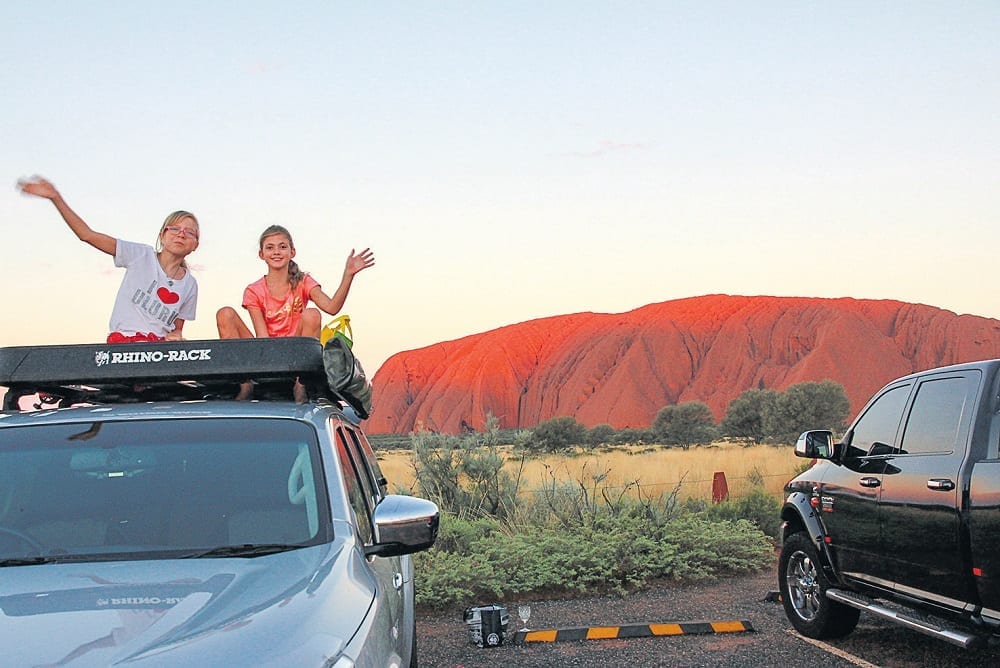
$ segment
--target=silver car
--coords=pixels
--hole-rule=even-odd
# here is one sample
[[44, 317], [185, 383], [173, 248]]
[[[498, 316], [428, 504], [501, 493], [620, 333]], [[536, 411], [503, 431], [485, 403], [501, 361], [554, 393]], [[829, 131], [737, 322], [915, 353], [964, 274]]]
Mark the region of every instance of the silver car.
[[[31, 395], [40, 411], [5, 410], [0, 420], [0, 639], [4, 665], [157, 666], [416, 666], [413, 552], [430, 547], [437, 533], [438, 509], [427, 500], [389, 494], [372, 449], [347, 408], [319, 395], [304, 405], [279, 398], [247, 402], [170, 395], [156, 371], [134, 369], [141, 383], [113, 383], [74, 364], [60, 377], [33, 384], [5, 358], [0, 349], [0, 383], [11, 387], [6, 407]], [[207, 381], [188, 365], [172, 373], [170, 383], [211, 396], [224, 382], [235, 388], [251, 370], [215, 368]], [[289, 390], [297, 377], [309, 385], [309, 373], [295, 366], [288, 377], [261, 375]], [[177, 350], [196, 342], [147, 345], [144, 350]], [[84, 400], [53, 396], [60, 389], [85, 393]], [[154, 402], [134, 399], [158, 387]], [[68, 378], [93, 385], [70, 384]]]

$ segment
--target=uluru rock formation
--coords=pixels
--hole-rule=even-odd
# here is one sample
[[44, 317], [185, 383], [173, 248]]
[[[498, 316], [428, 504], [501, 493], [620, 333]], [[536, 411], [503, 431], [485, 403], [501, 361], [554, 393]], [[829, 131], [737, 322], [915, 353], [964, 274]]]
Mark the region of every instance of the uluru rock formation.
[[799, 382], [831, 379], [843, 385], [855, 413], [885, 382], [914, 371], [954, 363], [1000, 357], [1000, 320], [955, 313], [931, 306], [886, 300], [873, 300], [711, 295], [652, 304], [621, 314], [581, 313], [532, 320], [394, 355], [374, 375], [374, 413], [365, 426], [372, 433], [409, 433], [419, 426], [446, 433], [482, 428], [487, 412], [499, 418], [501, 428], [528, 428], [555, 416], [572, 416], [589, 427], [606, 422], [617, 429], [649, 427], [661, 407], [688, 401], [703, 401], [720, 420], [730, 401], [749, 388], [765, 387], [780, 390]]

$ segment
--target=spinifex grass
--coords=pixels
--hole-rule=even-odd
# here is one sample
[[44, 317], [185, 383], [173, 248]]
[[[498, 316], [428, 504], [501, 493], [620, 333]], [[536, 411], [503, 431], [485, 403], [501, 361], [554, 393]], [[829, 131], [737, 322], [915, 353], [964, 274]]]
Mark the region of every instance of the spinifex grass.
[[[670, 493], [679, 486], [679, 498], [711, 498], [714, 473], [721, 472], [725, 474], [730, 496], [737, 498], [745, 495], [754, 487], [762, 486], [769, 494], [780, 495], [784, 484], [805, 461], [795, 457], [791, 447], [762, 445], [748, 447], [722, 442], [707, 446], [693, 446], [689, 448], [654, 446], [622, 446], [595, 448], [567, 453], [523, 457], [511, 446], [501, 447], [507, 459], [505, 467], [514, 476], [520, 470], [522, 493], [530, 493], [552, 483], [578, 483], [592, 488], [596, 477], [601, 477], [601, 487], [624, 487], [636, 482], [647, 499]], [[414, 475], [411, 450], [393, 450], [379, 453], [380, 465], [391, 487], [414, 491]]]

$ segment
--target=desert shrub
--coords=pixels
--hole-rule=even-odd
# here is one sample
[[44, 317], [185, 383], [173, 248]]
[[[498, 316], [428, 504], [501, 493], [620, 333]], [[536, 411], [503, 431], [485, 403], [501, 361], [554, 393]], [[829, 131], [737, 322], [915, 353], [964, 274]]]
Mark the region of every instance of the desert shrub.
[[[546, 521], [506, 528], [497, 523], [460, 520], [450, 516], [442, 517], [442, 540], [428, 551], [415, 555], [418, 572], [418, 603], [436, 607], [460, 606], [485, 596], [502, 598], [522, 596], [526, 593], [575, 594], [586, 592], [626, 592], [655, 580], [693, 581], [713, 576], [759, 570], [773, 561], [772, 541], [746, 519], [716, 519], [704, 513], [664, 511], [665, 504], [633, 500], [621, 502], [614, 510], [607, 506], [572, 527]], [[463, 552], [449, 550], [464, 544]]]
[[505, 460], [501, 453], [496, 418], [489, 414], [486, 419], [486, 431], [482, 433], [469, 433], [462, 436], [447, 435], [421, 431], [411, 435], [414, 468], [418, 494], [437, 503], [441, 510], [455, 514], [469, 513], [503, 517], [512, 511], [518, 491], [517, 479], [504, 469]]
[[632, 428], [625, 428], [617, 432], [612, 439], [612, 443], [620, 445], [642, 445], [652, 442], [654, 439], [649, 430], [645, 430]]
[[440, 608], [488, 597], [499, 597], [502, 592], [491, 564], [476, 553], [462, 553], [436, 549], [432, 549], [414, 555], [415, 564], [418, 574], [415, 589], [415, 600], [418, 605], [429, 607]]
[[734, 521], [743, 520], [751, 523], [762, 532], [773, 539], [779, 535], [781, 523], [780, 514], [782, 505], [780, 500], [769, 494], [762, 487], [754, 486], [748, 495], [735, 499], [729, 499], [717, 504], [711, 504], [706, 507], [706, 514], [709, 518]]
[[599, 424], [589, 429], [586, 433], [585, 439], [587, 444], [594, 446], [606, 444], [613, 442], [616, 431], [610, 424]]
[[482, 517], [473, 518], [461, 517], [443, 513], [439, 528], [438, 536], [435, 543], [435, 547], [445, 551], [460, 552], [469, 552], [474, 544], [481, 539], [500, 532], [501, 528], [499, 521], [494, 518]]

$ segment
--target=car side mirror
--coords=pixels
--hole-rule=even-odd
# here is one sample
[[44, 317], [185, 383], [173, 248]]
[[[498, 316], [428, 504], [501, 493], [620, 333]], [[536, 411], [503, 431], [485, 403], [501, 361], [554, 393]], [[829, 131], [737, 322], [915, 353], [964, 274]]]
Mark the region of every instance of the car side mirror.
[[439, 523], [439, 510], [436, 504], [424, 499], [402, 495], [388, 495], [379, 502], [373, 513], [374, 535], [374, 544], [364, 549], [367, 556], [390, 557], [413, 553], [430, 548], [436, 540]]
[[799, 437], [795, 446], [795, 455], [801, 457], [815, 459], [829, 459], [833, 457], [834, 451], [833, 435], [832, 431], [826, 430], [815, 430], [803, 432]]

